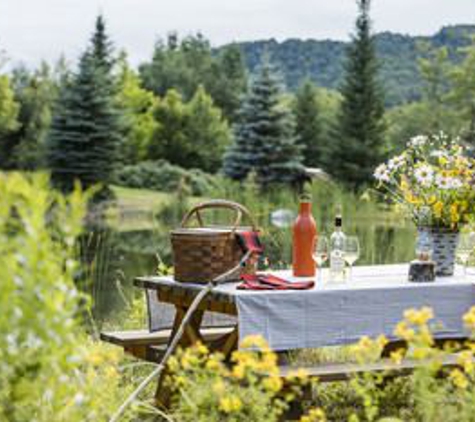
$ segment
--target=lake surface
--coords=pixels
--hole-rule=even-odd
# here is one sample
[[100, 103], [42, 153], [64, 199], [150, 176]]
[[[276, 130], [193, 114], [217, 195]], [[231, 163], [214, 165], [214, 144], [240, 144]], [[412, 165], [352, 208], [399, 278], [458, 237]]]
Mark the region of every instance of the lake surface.
[[[149, 229], [120, 231], [103, 225], [90, 231], [83, 239], [83, 253], [91, 282], [87, 289], [92, 294], [94, 315], [99, 322], [106, 320], [113, 321], [116, 315], [126, 307], [126, 303], [133, 297], [142, 293], [133, 287], [133, 280], [136, 276], [156, 274], [158, 263], [161, 261], [168, 266], [172, 265], [171, 247], [169, 240], [169, 228], [176, 226], [178, 222], [163, 221], [159, 218], [145, 213], [132, 216], [123, 215], [115, 227], [130, 227], [128, 218], [142, 219], [140, 226], [149, 226]], [[358, 236], [362, 255], [355, 265], [381, 264], [407, 262], [414, 258], [415, 228], [411, 223], [397, 218], [376, 218], [359, 213], [353, 216], [346, 216], [344, 226], [345, 233]], [[263, 229], [262, 238], [270, 264], [272, 268], [287, 268], [291, 263], [291, 228], [279, 228], [271, 225], [269, 212], [268, 220], [258, 222]], [[331, 219], [316, 218], [320, 233], [331, 233]]]

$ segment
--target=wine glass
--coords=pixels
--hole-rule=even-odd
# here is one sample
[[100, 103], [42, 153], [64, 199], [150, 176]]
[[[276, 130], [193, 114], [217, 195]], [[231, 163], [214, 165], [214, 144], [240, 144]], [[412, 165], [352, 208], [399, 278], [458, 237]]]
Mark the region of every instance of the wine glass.
[[329, 250], [329, 246], [328, 239], [324, 236], [318, 236], [314, 249], [313, 253], [313, 257], [317, 265], [318, 269], [318, 275], [320, 282], [322, 275], [320, 269], [323, 265], [328, 259]]
[[360, 256], [360, 247], [358, 238], [355, 236], [346, 236], [344, 244], [344, 259], [350, 268], [350, 280], [352, 280], [353, 274], [353, 265]]
[[463, 265], [463, 273], [465, 278], [467, 271], [467, 265], [470, 257], [473, 251], [475, 244], [475, 239], [473, 233], [464, 233], [459, 235], [459, 240], [458, 245], [456, 251], [456, 255], [458, 259]]

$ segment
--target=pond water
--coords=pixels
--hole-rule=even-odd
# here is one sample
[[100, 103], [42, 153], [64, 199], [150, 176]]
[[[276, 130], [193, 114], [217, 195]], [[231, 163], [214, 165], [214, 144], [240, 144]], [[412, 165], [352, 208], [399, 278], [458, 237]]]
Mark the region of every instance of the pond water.
[[[98, 321], [113, 320], [116, 313], [125, 307], [125, 303], [134, 296], [142, 293], [133, 287], [133, 280], [135, 276], [155, 274], [159, 260], [168, 265], [172, 266], [171, 248], [169, 240], [169, 228], [176, 226], [176, 222], [162, 221], [144, 213], [141, 218], [150, 220], [149, 229], [121, 231], [104, 226], [90, 231], [83, 241], [89, 275], [92, 282], [88, 288], [93, 298], [95, 316]], [[361, 213], [345, 219], [344, 231], [349, 234], [357, 235], [360, 241], [361, 257], [355, 265], [407, 262], [414, 258], [415, 229], [411, 223], [397, 218], [376, 218]], [[264, 226], [262, 238], [272, 268], [281, 268], [289, 266], [291, 262], [291, 228], [273, 226], [270, 222], [261, 221], [260, 226]], [[320, 232], [331, 233], [331, 219], [318, 218], [317, 223]], [[116, 227], [126, 227], [128, 222], [123, 219]]]

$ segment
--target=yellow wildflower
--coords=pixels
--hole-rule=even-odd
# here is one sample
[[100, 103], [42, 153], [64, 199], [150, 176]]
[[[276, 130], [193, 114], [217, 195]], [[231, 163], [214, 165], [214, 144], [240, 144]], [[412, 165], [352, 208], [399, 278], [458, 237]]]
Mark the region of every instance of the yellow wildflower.
[[474, 358], [472, 352], [468, 350], [464, 350], [459, 354], [458, 359], [458, 364], [462, 366], [465, 372], [465, 373], [470, 375], [474, 373], [475, 367], [474, 362]]
[[395, 351], [391, 352], [390, 357], [393, 362], [398, 365], [401, 363], [404, 357], [405, 353], [405, 349], [402, 348]]
[[235, 396], [226, 396], [220, 399], [220, 409], [226, 413], [238, 412], [238, 411], [242, 409], [243, 405], [243, 404], [240, 398]]
[[451, 220], [453, 224], [457, 224], [460, 220], [460, 215], [458, 209], [458, 207], [456, 203], [455, 203], [451, 205], [450, 210]]
[[463, 321], [464, 323], [470, 330], [475, 331], [475, 307], [472, 307], [463, 317]]
[[245, 376], [245, 366], [241, 364], [238, 364], [234, 366], [232, 372], [232, 376], [238, 379], [243, 379]]
[[409, 341], [413, 340], [415, 336], [415, 332], [411, 327], [410, 329], [405, 321], [400, 321], [397, 325], [394, 331], [394, 335], [401, 338], [406, 340]]
[[422, 347], [418, 347], [414, 349], [412, 353], [412, 357], [416, 360], [422, 360], [427, 358], [429, 354], [429, 350], [426, 348]]
[[269, 376], [271, 377], [266, 377], [263, 381], [263, 385], [265, 389], [271, 392], [276, 393], [280, 391], [283, 385], [282, 379], [280, 377], [276, 376]]
[[404, 312], [404, 317], [409, 323], [420, 326], [426, 324], [429, 320], [433, 318], [433, 312], [431, 308], [427, 307], [424, 307], [418, 311], [418, 310], [414, 309], [409, 309]]
[[466, 389], [468, 386], [468, 381], [466, 377], [460, 369], [453, 369], [455, 370], [451, 371], [450, 376], [449, 376], [455, 386], [461, 389]]
[[258, 335], [253, 335], [245, 337], [241, 343], [241, 346], [243, 349], [256, 348], [260, 350], [261, 351], [270, 351], [270, 349], [267, 342], [266, 341], [262, 336]]
[[443, 213], [444, 205], [441, 201], [438, 201], [434, 203], [433, 208], [434, 216], [439, 219], [441, 218]]
[[326, 422], [326, 418], [325, 414], [322, 409], [318, 408], [314, 408], [316, 409], [311, 409], [308, 414], [301, 417], [300, 422]]

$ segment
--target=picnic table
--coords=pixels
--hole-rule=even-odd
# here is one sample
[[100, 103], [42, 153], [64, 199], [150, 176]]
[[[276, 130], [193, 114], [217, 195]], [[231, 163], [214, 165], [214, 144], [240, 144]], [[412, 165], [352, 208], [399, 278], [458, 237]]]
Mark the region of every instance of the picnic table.
[[[238, 347], [241, 339], [251, 334], [258, 334], [265, 338], [273, 350], [282, 354], [294, 350], [355, 343], [362, 335], [375, 336], [383, 334], [393, 341], [388, 344], [388, 350], [402, 343], [393, 336], [395, 325], [402, 319], [404, 310], [411, 308], [431, 307], [436, 317], [432, 328], [436, 339], [465, 339], [468, 334], [463, 326], [462, 317], [475, 303], [475, 275], [463, 276], [461, 268], [456, 268], [455, 276], [440, 278], [430, 283], [411, 283], [407, 282], [408, 264], [355, 267], [352, 279], [343, 284], [328, 283], [328, 271], [323, 269], [321, 282], [318, 277], [314, 288], [302, 291], [289, 290], [277, 291], [246, 291], [236, 289], [237, 282], [219, 285], [205, 297], [187, 325], [180, 343], [183, 348], [200, 341], [212, 350], [221, 352], [227, 357]], [[134, 286], [145, 289], [149, 296], [149, 308], [165, 303], [171, 305], [176, 309], [172, 327], [158, 330], [151, 317], [149, 332], [102, 333], [103, 340], [120, 345], [127, 351], [143, 359], [159, 361], [194, 298], [205, 287], [200, 284], [176, 282], [173, 277], [149, 276], [135, 278]], [[361, 371], [395, 369], [394, 364], [387, 362], [373, 368], [365, 368], [355, 365], [334, 364], [312, 369], [311, 373], [326, 381], [341, 380]], [[223, 327], [203, 327], [204, 313], [211, 312], [235, 317], [235, 325]], [[272, 273], [294, 281], [290, 271], [273, 271]], [[408, 362], [397, 368], [410, 373], [416, 364]], [[455, 360], [448, 359], [447, 365], [456, 365]], [[288, 367], [283, 367], [283, 373], [288, 372]], [[158, 400], [166, 401], [165, 395]]]

